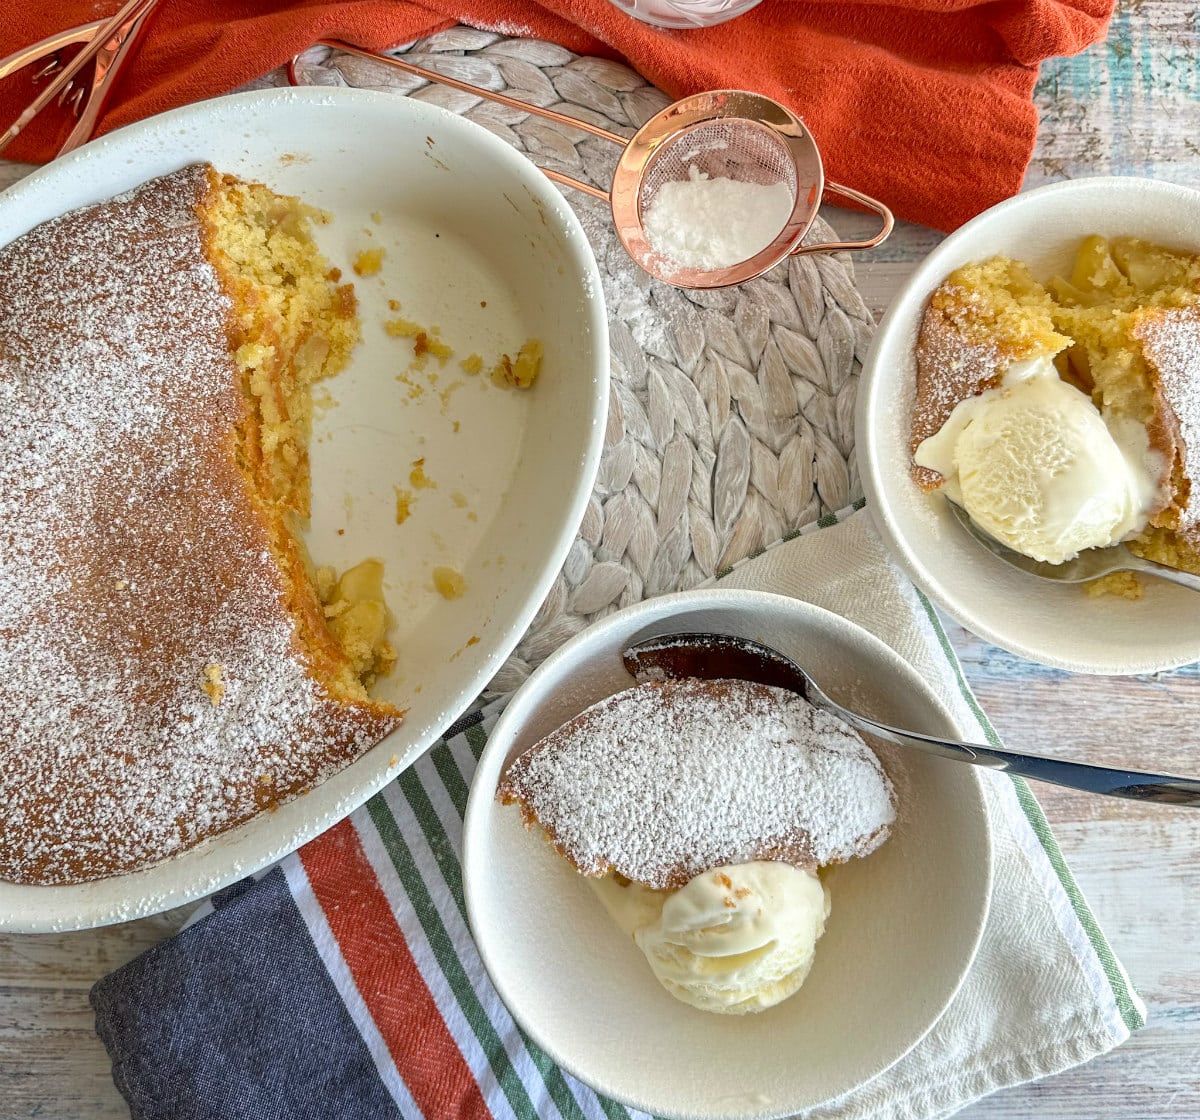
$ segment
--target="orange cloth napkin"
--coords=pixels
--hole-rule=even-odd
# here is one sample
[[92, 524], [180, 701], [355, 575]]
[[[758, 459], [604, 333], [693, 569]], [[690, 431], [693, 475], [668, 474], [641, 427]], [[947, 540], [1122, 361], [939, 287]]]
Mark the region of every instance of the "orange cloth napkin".
[[[641, 24], [604, 0], [546, 0], [542, 3], [485, 0], [161, 0], [137, 55], [128, 62], [98, 129], [99, 133], [167, 109], [228, 91], [276, 67], [320, 37], [335, 37], [376, 49], [404, 43], [457, 23], [555, 41], [578, 53], [620, 57], [673, 97], [709, 88], [747, 88], [777, 98], [803, 117], [819, 143], [828, 177], [884, 200], [903, 218], [947, 231], [1018, 190], [1035, 141], [1038, 116], [1030, 98], [1041, 60], [1080, 51], [1104, 35], [1115, 0], [877, 0], [854, 4], [831, 0], [766, 0], [748, 14], [708, 30], [666, 31]], [[118, 0], [61, 0], [53, 4], [0, 4], [0, 55], [55, 31], [116, 12]], [[52, 106], [4, 153], [9, 159], [49, 160], [68, 131], [64, 113]], [[32, 99], [34, 89], [26, 73], [0, 83], [0, 126], [8, 124]]]

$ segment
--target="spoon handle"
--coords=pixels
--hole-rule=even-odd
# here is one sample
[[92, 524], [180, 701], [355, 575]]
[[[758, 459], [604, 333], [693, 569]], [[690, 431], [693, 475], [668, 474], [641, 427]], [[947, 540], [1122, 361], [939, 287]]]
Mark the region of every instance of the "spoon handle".
[[980, 744], [969, 744], [901, 730], [857, 714], [834, 702], [810, 681], [807, 697], [814, 706], [826, 709], [861, 731], [893, 744], [911, 748], [1032, 779], [1086, 792], [1175, 805], [1200, 806], [1200, 780], [1188, 779], [1058, 760], [1041, 756], [1021, 754]]
[[1183, 586], [1196, 591], [1200, 591], [1200, 577], [1192, 573], [1151, 560], [1131, 554], [1137, 561], [1136, 565], [1131, 565], [1135, 570], [1142, 571], [1148, 574]]
[[706, 679], [730, 677], [794, 691], [813, 705], [834, 714], [858, 730], [887, 742], [967, 763], [1091, 793], [1177, 805], [1200, 806], [1200, 780], [1111, 768], [1017, 753], [982, 744], [965, 743], [903, 730], [866, 718], [832, 700], [798, 664], [779, 652], [754, 640], [720, 634], [684, 633], [646, 639], [625, 650], [621, 656], [629, 673], [639, 682], [694, 676]]

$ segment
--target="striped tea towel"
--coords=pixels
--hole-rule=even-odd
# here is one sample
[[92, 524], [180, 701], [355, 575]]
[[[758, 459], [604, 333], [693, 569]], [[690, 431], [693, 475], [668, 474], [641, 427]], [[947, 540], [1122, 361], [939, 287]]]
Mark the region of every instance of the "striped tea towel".
[[[461, 824], [472, 772], [502, 703], [496, 702], [466, 716], [424, 757], [364, 807], [270, 871], [221, 893], [206, 916], [94, 986], [97, 1026], [135, 1120], [374, 1120], [427, 1117], [431, 1120], [620, 1120], [639, 1115], [597, 1095], [551, 1063], [521, 1032], [491, 988], [468, 930], [460, 872]], [[1080, 894], [1034, 798], [1022, 782], [989, 773], [986, 785], [996, 844], [996, 877], [989, 919], [977, 960], [959, 994], [930, 1034], [893, 1068], [848, 1095], [806, 1114], [808, 1120], [918, 1120], [946, 1116], [986, 1093], [1064, 1069], [1111, 1049], [1144, 1023], [1144, 1009]], [[974, 700], [932, 609], [888, 560], [865, 512], [777, 545], [725, 575], [726, 584], [791, 594], [848, 616], [892, 645], [936, 688], [964, 727], [995, 742], [995, 734]]]

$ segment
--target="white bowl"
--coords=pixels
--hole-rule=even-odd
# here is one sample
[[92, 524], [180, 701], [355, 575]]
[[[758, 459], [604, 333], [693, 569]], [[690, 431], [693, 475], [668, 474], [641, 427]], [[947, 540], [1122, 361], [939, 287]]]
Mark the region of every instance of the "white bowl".
[[1054, 184], [1019, 195], [996, 206], [960, 228], [929, 255], [897, 295], [879, 327], [859, 384], [856, 441], [860, 473], [874, 522], [894, 557], [929, 597], [964, 626], [998, 646], [1035, 661], [1076, 672], [1130, 674], [1173, 668], [1200, 659], [1200, 595], [1162, 580], [1146, 579], [1142, 600], [1088, 596], [1078, 585], [1061, 585], [1014, 569], [973, 540], [948, 510], [943, 494], [924, 494], [910, 479], [908, 441], [915, 391], [914, 346], [927, 299], [951, 271], [965, 263], [1000, 254], [1026, 261], [1039, 280], [1068, 271], [1079, 242], [1088, 234], [1136, 236], [1172, 247], [1200, 252], [1200, 191], [1166, 183], [1134, 178], [1092, 178]]
[[870, 856], [833, 869], [829, 879], [833, 911], [809, 977], [797, 994], [766, 1012], [734, 1018], [703, 1012], [678, 1002], [655, 982], [639, 949], [613, 925], [583, 879], [536, 832], [523, 829], [518, 809], [495, 802], [496, 783], [510, 762], [537, 740], [591, 704], [632, 684], [620, 661], [620, 651], [639, 638], [674, 632], [709, 631], [758, 638], [802, 662], [834, 697], [893, 724], [936, 734], [961, 735], [950, 715], [916, 673], [881, 641], [840, 617], [794, 599], [759, 592], [713, 589], [664, 596], [616, 613], [579, 635], [546, 661], [516, 694], [491, 734], [475, 775], [464, 823], [464, 886], [470, 924], [488, 973], [514, 1018], [557, 1063], [601, 1093], [655, 1115], [720, 1120], [777, 1117], [810, 1108], [863, 1084], [896, 1062], [932, 1027], [955, 994], [976, 952], [988, 909], [992, 870], [991, 839], [978, 776], [974, 768], [913, 752], [879, 752], [897, 788], [898, 822], [890, 841]]
[[[0, 928], [31, 931], [76, 928], [141, 917], [195, 899], [279, 858], [344, 817], [419, 756], [477, 695], [520, 640], [574, 540], [598, 468], [607, 404], [607, 324], [598, 272], [584, 233], [561, 195], [523, 156], [477, 125], [423, 102], [358, 90], [281, 89], [210, 100], [119, 130], [46, 167], [0, 196], [0, 244], [68, 208], [103, 199], [146, 179], [200, 158], [331, 211], [333, 222], [314, 231], [328, 258], [345, 272], [362, 248], [386, 249], [380, 276], [356, 278], [365, 334], [348, 370], [323, 386], [338, 406], [318, 410], [312, 443], [313, 513], [308, 539], [315, 560], [344, 567], [368, 556], [382, 556], [400, 664], [374, 691], [409, 711], [398, 731], [310, 793], [145, 871], [78, 886], [0, 886]], [[533, 335], [545, 342], [542, 375], [529, 393], [504, 392], [478, 378], [455, 393], [445, 414], [436, 392], [406, 404], [406, 388], [394, 376], [405, 366], [404, 350], [382, 329], [390, 297], [400, 300], [403, 317], [439, 327], [458, 354], [497, 355]], [[420, 456], [439, 489], [421, 492], [408, 521], [397, 526], [394, 485], [407, 483], [412, 460]], [[466, 574], [467, 594], [452, 603], [436, 594], [429, 574], [435, 564], [450, 564]], [[467, 510], [453, 504], [455, 491], [468, 500]]]

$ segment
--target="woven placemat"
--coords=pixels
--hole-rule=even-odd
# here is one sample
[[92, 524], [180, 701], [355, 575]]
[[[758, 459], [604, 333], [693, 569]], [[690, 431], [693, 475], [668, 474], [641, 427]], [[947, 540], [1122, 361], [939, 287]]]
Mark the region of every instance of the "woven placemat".
[[[853, 452], [853, 422], [858, 373], [875, 324], [855, 286], [852, 265], [846, 253], [795, 257], [758, 280], [718, 292], [684, 292], [652, 279], [631, 262], [615, 235], [606, 205], [565, 187], [564, 195], [581, 219], [599, 264], [610, 321], [612, 375], [608, 423], [599, 475], [578, 535], [552, 589], [512, 657], [493, 680], [490, 692], [509, 693], [552, 651], [591, 622], [650, 596], [696, 586], [738, 561], [856, 499], [861, 494]], [[627, 67], [609, 60], [579, 56], [553, 43], [458, 27], [418, 41], [402, 52], [438, 72], [628, 135], [671, 100]], [[371, 61], [319, 48], [306, 54], [300, 71], [308, 83], [382, 90], [434, 103], [481, 124], [540, 164], [607, 189], [620, 151], [615, 145], [572, 129], [395, 71]], [[836, 241], [831, 228], [818, 217], [809, 237]]]

